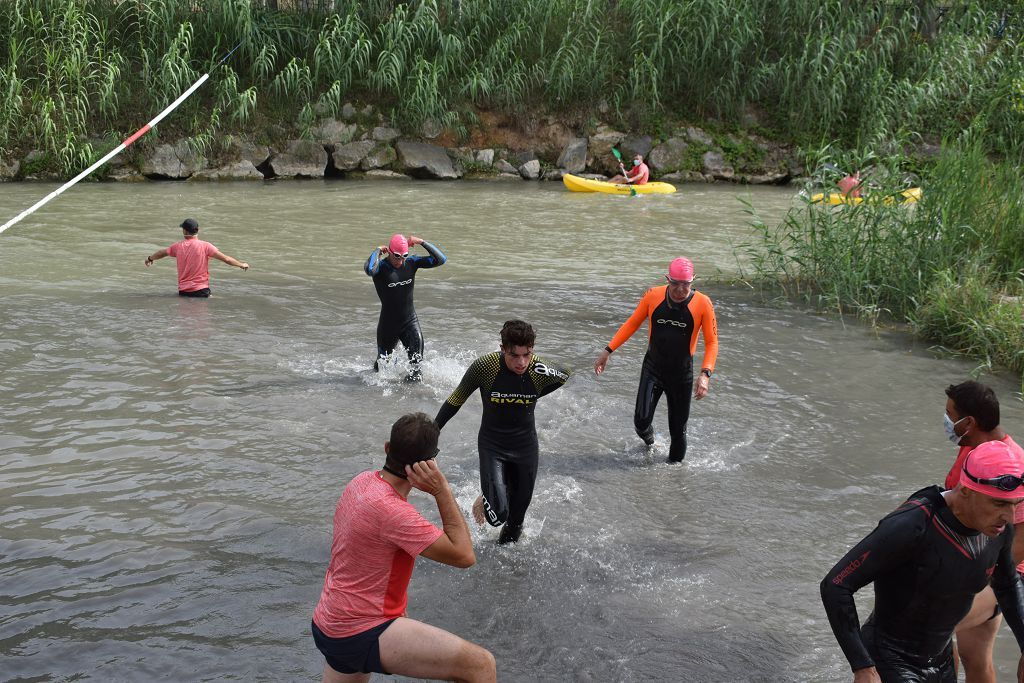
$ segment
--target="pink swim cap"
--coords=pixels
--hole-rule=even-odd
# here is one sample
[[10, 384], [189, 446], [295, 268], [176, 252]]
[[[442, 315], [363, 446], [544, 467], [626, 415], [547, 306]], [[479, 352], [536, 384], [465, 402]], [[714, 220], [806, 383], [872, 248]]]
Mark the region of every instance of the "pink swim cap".
[[389, 245], [389, 252], [400, 255], [404, 255], [408, 253], [408, 241], [402, 234], [396, 234], [392, 236]]
[[[1003, 441], [989, 441], [978, 446], [969, 453], [960, 475], [960, 485], [994, 498], [1005, 499], [1015, 499], [1024, 498], [1024, 486], [1019, 478], [1024, 474], [1024, 461], [1019, 453]], [[1007, 474], [1018, 479], [1015, 483], [1009, 478], [1003, 486], [992, 483], [983, 483], [974, 480], [990, 481], [998, 480]], [[1009, 490], [1004, 490], [1008, 485], [1013, 487]]]
[[694, 276], [694, 268], [692, 263], [689, 259], [680, 257], [673, 260], [670, 265], [668, 276], [671, 280], [678, 281], [692, 281]]

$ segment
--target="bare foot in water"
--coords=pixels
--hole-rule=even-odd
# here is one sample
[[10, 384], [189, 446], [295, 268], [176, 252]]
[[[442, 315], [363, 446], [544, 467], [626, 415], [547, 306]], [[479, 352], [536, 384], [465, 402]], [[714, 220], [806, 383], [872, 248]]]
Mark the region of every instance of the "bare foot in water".
[[477, 524], [482, 526], [486, 523], [485, 517], [483, 499], [481, 494], [474, 502], [472, 508], [472, 515]]

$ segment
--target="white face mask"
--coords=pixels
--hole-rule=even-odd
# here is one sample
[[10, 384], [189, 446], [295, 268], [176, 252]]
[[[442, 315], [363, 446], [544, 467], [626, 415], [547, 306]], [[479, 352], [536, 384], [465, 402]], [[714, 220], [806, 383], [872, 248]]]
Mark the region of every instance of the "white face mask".
[[955, 445], [960, 445], [960, 442], [966, 434], [958, 436], [955, 432], [955, 425], [967, 418], [964, 417], [954, 423], [948, 415], [944, 413], [944, 426], [947, 438]]

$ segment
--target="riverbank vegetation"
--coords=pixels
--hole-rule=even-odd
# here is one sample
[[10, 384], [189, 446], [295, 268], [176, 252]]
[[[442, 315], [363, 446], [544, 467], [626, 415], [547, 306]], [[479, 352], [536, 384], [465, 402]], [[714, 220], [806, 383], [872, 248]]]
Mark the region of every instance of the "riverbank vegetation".
[[[991, 162], [981, 143], [970, 137], [944, 145], [943, 152], [921, 181], [923, 196], [915, 205], [869, 201], [895, 195], [908, 184], [900, 166], [907, 160], [897, 157], [860, 162], [872, 169], [865, 192], [869, 200], [857, 205], [825, 206], [803, 199], [777, 227], [754, 221], [758, 238], [742, 247], [752, 268], [749, 279], [772, 287], [781, 286], [788, 296], [804, 299], [821, 309], [857, 314], [873, 322], [907, 322], [916, 333], [950, 351], [982, 360], [985, 364], [1009, 368], [1021, 374], [1024, 390], [1024, 190], [1018, 165], [1006, 160]], [[837, 156], [835, 166], [855, 167], [856, 154]]]
[[940, 3], [928, 1], [851, 6], [841, 0], [631, 0], [627, 2], [580, 0], [146, 0], [10, 0], [0, 4], [0, 26], [9, 27], [6, 49], [0, 53], [0, 155], [39, 150], [36, 162], [68, 174], [83, 167], [101, 138], [118, 140], [168, 104], [237, 43], [242, 45], [228, 63], [212, 70], [210, 82], [161, 127], [203, 146], [224, 132], [266, 131], [272, 125], [308, 129], [319, 118], [336, 114], [346, 101], [373, 102], [401, 127], [431, 121], [463, 134], [473, 127], [481, 110], [560, 114], [585, 126], [597, 117], [624, 127], [656, 131], [668, 122], [714, 120], [725, 125], [755, 125], [771, 136], [813, 147], [833, 140], [844, 146], [876, 145], [889, 140], [948, 135], [980, 117], [987, 121], [982, 145], [990, 151], [1020, 150], [1024, 136], [1024, 58], [1018, 46], [1021, 19], [996, 2]]

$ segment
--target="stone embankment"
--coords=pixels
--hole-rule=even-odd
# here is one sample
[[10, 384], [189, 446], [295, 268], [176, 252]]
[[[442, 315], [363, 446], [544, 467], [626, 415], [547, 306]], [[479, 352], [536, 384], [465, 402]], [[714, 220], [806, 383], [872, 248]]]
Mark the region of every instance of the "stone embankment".
[[[117, 156], [104, 170], [104, 178], [112, 181], [177, 180], [202, 181], [366, 177], [452, 180], [469, 176], [530, 180], [559, 180], [566, 172], [600, 179], [619, 172], [614, 147], [628, 160], [637, 153], [644, 156], [655, 179], [671, 182], [707, 182], [724, 181], [755, 184], [784, 184], [803, 173], [793, 148], [750, 133], [713, 134], [698, 127], [684, 127], [660, 137], [627, 133], [602, 125], [586, 136], [552, 120], [524, 132], [498, 128], [472, 132], [469, 145], [445, 144], [440, 126], [426, 124], [414, 136], [390, 126], [370, 106], [359, 112], [347, 105], [340, 117], [321, 120], [300, 139], [284, 139], [277, 143], [261, 144], [242, 136], [227, 135], [205, 148], [188, 139], [152, 142]], [[0, 158], [0, 180], [56, 179], [45, 172], [45, 156], [35, 150], [19, 160]]]

